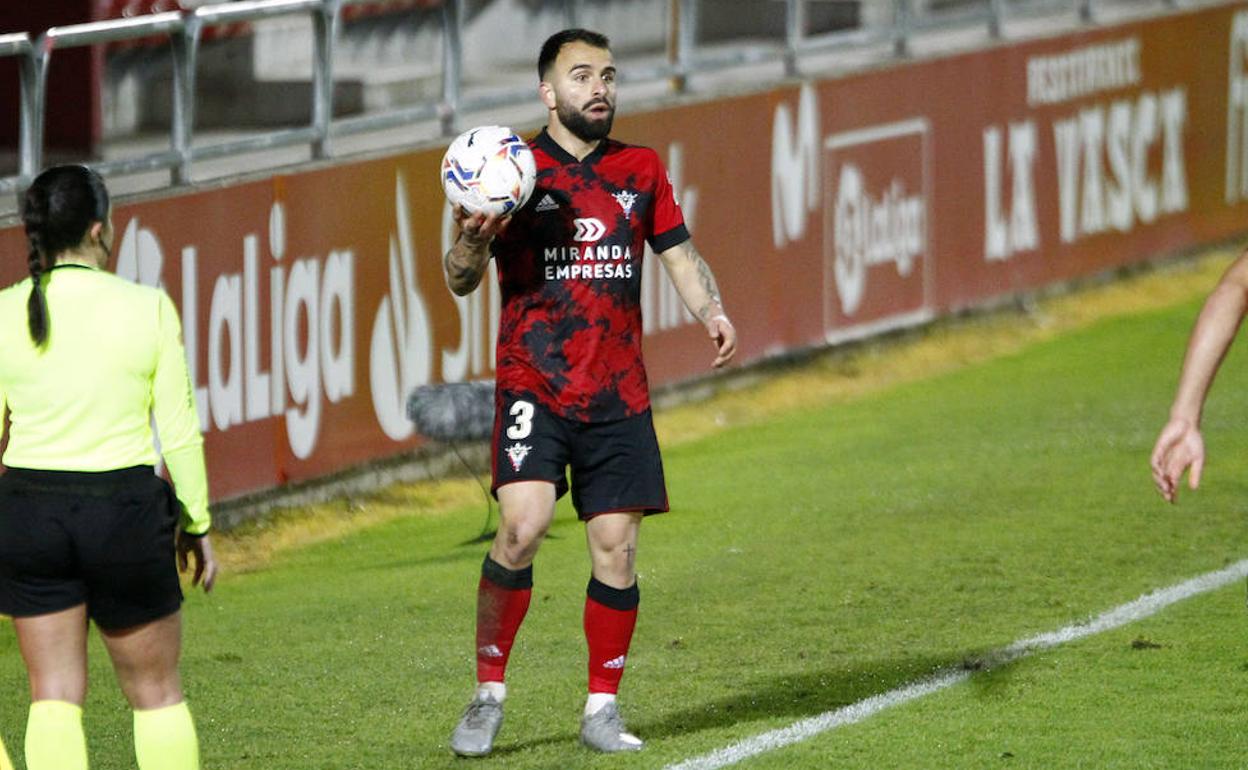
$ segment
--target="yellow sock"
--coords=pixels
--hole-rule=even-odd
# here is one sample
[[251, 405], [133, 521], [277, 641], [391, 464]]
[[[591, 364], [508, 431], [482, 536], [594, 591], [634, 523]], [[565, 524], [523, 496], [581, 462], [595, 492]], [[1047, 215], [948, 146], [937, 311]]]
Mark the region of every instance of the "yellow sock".
[[14, 770], [12, 763], [8, 755], [3, 742], [0, 738], [0, 770]]
[[82, 708], [70, 702], [51, 700], [42, 700], [31, 703], [25, 738], [25, 753], [28, 770], [86, 770], [88, 766], [85, 736], [82, 727]]
[[134, 715], [134, 739], [136, 756], [140, 770], [199, 770], [198, 742], [191, 714], [184, 701], [172, 706], [149, 710], [135, 710]]

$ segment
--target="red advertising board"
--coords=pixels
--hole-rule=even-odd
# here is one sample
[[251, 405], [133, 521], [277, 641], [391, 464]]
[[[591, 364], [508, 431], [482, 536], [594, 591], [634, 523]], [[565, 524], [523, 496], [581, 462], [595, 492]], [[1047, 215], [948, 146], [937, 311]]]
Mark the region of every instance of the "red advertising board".
[[[999, 297], [1157, 257], [1244, 232], [1248, 207], [1248, 5], [1226, 5], [973, 52], [619, 118], [615, 136], [654, 147], [665, 161], [696, 245], [715, 269], [730, 314], [740, 330], [742, 363], [918, 322]], [[403, 413], [407, 392], [422, 383], [491, 377], [499, 298], [491, 280], [469, 298], [454, 298], [446, 288], [439, 261], [450, 236], [449, 217], [437, 181], [441, 147], [118, 206], [117, 272], [135, 280], [164, 286], [181, 308], [216, 500], [323, 475], [412, 449], [421, 442]], [[642, 273], [647, 363], [652, 384], [667, 384], [707, 374], [713, 350], [655, 260]], [[14, 256], [4, 275], [17, 278], [25, 251], [19, 228], [0, 230], [0, 247]]]

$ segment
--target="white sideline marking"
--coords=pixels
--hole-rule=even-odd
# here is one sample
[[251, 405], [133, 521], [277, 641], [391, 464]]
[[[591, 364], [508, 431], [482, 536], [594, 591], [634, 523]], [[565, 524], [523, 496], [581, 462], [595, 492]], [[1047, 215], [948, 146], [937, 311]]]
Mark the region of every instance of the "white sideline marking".
[[[861, 721], [881, 711], [939, 691], [968, 679], [972, 672], [961, 668], [935, 674], [928, 678], [798, 722], [738, 742], [721, 749], [668, 766], [663, 770], [713, 770], [737, 763], [747, 758], [800, 742], [832, 729]], [[1033, 652], [1045, 650], [1079, 639], [1123, 626], [1150, 616], [1173, 604], [1248, 577], [1248, 558], [1223, 569], [1204, 574], [1175, 585], [1151, 592], [1084, 622], [1016, 641], [1007, 647], [985, 656], [985, 669], [990, 669], [1026, 656]]]

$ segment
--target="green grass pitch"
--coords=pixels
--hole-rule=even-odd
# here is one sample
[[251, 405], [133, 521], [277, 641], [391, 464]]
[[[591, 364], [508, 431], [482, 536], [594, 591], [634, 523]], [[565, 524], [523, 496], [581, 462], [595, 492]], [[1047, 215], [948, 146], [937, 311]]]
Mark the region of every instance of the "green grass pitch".
[[[1203, 489], [1169, 508], [1153, 493], [1146, 458], [1168, 408], [1183, 347], [1198, 305], [1187, 305], [1112, 319], [997, 359], [851, 401], [806, 409], [666, 448], [672, 513], [647, 520], [640, 547], [641, 615], [621, 696], [627, 718], [649, 747], [634, 757], [592, 757], [575, 740], [586, 674], [580, 618], [588, 567], [581, 527], [563, 505], [535, 566], [534, 602], [513, 654], [507, 717], [494, 757], [473, 763], [450, 756], [446, 739], [471, 689], [473, 594], [484, 546], [475, 542], [481, 509], [408, 517], [285, 555], [261, 572], [226, 577], [209, 598], [197, 593], [186, 604], [185, 684], [202, 739], [205, 768], [228, 770], [321, 770], [421, 768], [658, 768], [921, 679], [1027, 636], [1072, 624], [1148, 592], [1248, 557], [1248, 377], [1243, 356], [1231, 354], [1215, 387], [1204, 422], [1210, 455]], [[1237, 767], [1243, 764], [1248, 688], [1243, 587], [1236, 585], [1189, 600], [1132, 625], [973, 675], [969, 682], [741, 764], [751, 768]], [[94, 768], [133, 768], [129, 715], [95, 639], [86, 724]], [[10, 625], [0, 623], [0, 733], [19, 754], [26, 707], [25, 679]]]

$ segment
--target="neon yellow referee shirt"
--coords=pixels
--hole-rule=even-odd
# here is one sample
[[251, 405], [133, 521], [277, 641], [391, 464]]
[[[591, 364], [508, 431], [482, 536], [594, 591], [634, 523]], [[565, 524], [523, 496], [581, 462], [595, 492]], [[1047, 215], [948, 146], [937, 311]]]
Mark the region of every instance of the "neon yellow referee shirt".
[[32, 285], [29, 278], [0, 291], [0, 403], [8, 407], [11, 434], [2, 461], [9, 467], [49, 470], [98, 472], [156, 463], [150, 415], [154, 415], [164, 460], [183, 510], [182, 526], [188, 533], [203, 534], [211, 526], [203, 445], [182, 339], [180, 317], [165, 291], [135, 284], [102, 270], [77, 264], [61, 264], [44, 275], [49, 337], [43, 350], [36, 348], [28, 331], [27, 304]]

